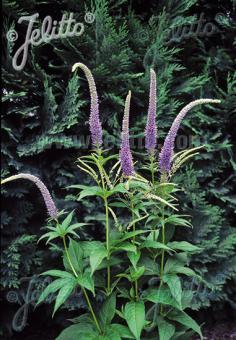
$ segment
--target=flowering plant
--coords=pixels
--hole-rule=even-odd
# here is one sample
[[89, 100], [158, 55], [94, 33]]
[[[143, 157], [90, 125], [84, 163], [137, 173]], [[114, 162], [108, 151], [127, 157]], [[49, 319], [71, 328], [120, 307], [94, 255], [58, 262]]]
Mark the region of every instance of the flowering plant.
[[[87, 223], [75, 221], [74, 213], [58, 212], [49, 191], [37, 177], [29, 174], [20, 174], [4, 179], [1, 184], [17, 179], [27, 179], [33, 181], [39, 189], [44, 199], [49, 216], [47, 231], [39, 240], [46, 239], [48, 244], [58, 239], [62, 240], [60, 250], [62, 254], [64, 269], [52, 269], [42, 274], [56, 278], [46, 288], [39, 297], [38, 304], [42, 302], [52, 293], [56, 295], [53, 314], [60, 308], [78, 286], [81, 290], [87, 306], [87, 312], [72, 320], [72, 325], [62, 331], [56, 340], [95, 339], [113, 340], [128, 339], [155, 339], [166, 340], [189, 339], [191, 332], [195, 332], [203, 339], [199, 325], [184, 311], [191, 306], [193, 291], [184, 289], [181, 280], [183, 275], [203, 281], [199, 275], [188, 267], [188, 254], [200, 252], [198, 247], [185, 241], [172, 241], [176, 227], [192, 227], [186, 216], [178, 214], [178, 202], [173, 195], [178, 189], [176, 184], [172, 182], [172, 177], [181, 165], [198, 153], [200, 147], [187, 150], [174, 154], [175, 139], [182, 120], [190, 109], [200, 104], [220, 103], [220, 100], [206, 99], [196, 100], [184, 107], [176, 117], [164, 142], [160, 155], [157, 154], [156, 95], [156, 73], [150, 69], [150, 82], [149, 105], [145, 135], [145, 143], [148, 159], [144, 167], [139, 169], [133, 160], [129, 139], [129, 114], [131, 102], [131, 92], [128, 93], [125, 104], [119, 155], [107, 155], [108, 151], [102, 149], [103, 139], [101, 122], [99, 116], [98, 96], [94, 79], [88, 67], [81, 63], [76, 63], [71, 70], [75, 72], [78, 68], [83, 70], [88, 81], [91, 99], [91, 106], [89, 122], [93, 149], [91, 153], [78, 159], [78, 167], [94, 181], [94, 186], [78, 184], [70, 185], [73, 189], [78, 190], [78, 201], [97, 197], [103, 202], [105, 235], [104, 241], [91, 240], [87, 241], [80, 238], [80, 230], [87, 227]], [[126, 221], [122, 218], [127, 211], [130, 220]]]

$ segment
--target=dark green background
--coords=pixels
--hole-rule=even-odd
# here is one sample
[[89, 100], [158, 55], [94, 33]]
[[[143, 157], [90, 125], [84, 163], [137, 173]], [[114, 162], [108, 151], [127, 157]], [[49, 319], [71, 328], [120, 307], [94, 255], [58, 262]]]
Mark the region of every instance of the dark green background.
[[[52, 193], [59, 208], [69, 210], [76, 208], [77, 218], [95, 222], [90, 233], [99, 238], [103, 238], [101, 209], [98, 202], [76, 202], [75, 192], [66, 188], [70, 184], [87, 183], [88, 179], [80, 172], [75, 163], [77, 157], [88, 152], [88, 147], [85, 142], [88, 136], [89, 92], [83, 74], [72, 75], [71, 68], [75, 62], [83, 62], [92, 70], [97, 86], [105, 141], [113, 145], [112, 152], [118, 150], [124, 102], [128, 90], [132, 90], [131, 111], [131, 121], [134, 157], [142, 161], [145, 150], [141, 146], [148, 104], [149, 72], [150, 67], [154, 68], [157, 74], [158, 141], [159, 149], [174, 118], [182, 106], [199, 97], [222, 99], [222, 105], [198, 107], [189, 113], [182, 125], [177, 142], [177, 148], [196, 146], [204, 143], [207, 147], [194, 161], [179, 172], [175, 179], [185, 189], [180, 195], [182, 211], [192, 216], [193, 229], [183, 235], [180, 229], [176, 237], [188, 239], [203, 248], [202, 253], [191, 258], [191, 264], [212, 286], [213, 290], [197, 287], [192, 309], [199, 320], [210, 323], [234, 319], [236, 311], [236, 291], [235, 287], [236, 259], [235, 253], [236, 231], [234, 218], [236, 197], [234, 193], [236, 165], [235, 161], [236, 85], [236, 52], [236, 4], [232, 1], [169, 0], [165, 1], [75, 1], [7, 1], [3, 0], [3, 58], [2, 177], [21, 172], [29, 172], [40, 177]], [[65, 319], [77, 315], [82, 306], [79, 297], [70, 300], [65, 307], [51, 320], [51, 305], [43, 305], [34, 311], [31, 303], [29, 310], [28, 325], [21, 331], [21, 317], [15, 320], [14, 327], [21, 332], [12, 330], [12, 321], [27, 290], [27, 283], [22, 283], [22, 277], [30, 277], [60, 264], [60, 258], [52, 255], [42, 242], [36, 243], [45, 226], [46, 212], [40, 195], [33, 186], [22, 181], [9, 184], [3, 188], [2, 230], [1, 301], [4, 311], [2, 318], [2, 337], [14, 339], [52, 339], [66, 324]], [[77, 21], [85, 23], [85, 31], [82, 36], [55, 40], [30, 49], [26, 66], [22, 71], [15, 71], [12, 66], [12, 57], [19, 46], [24, 42], [27, 24], [16, 24], [22, 15], [30, 15], [39, 12], [41, 22], [46, 15], [51, 15], [53, 19], [60, 20], [63, 13], [73, 13]], [[175, 29], [187, 27], [199, 18], [201, 14], [217, 29], [212, 35], [195, 35], [166, 44], [166, 37]], [[11, 29], [16, 29], [19, 35], [14, 44], [6, 39], [6, 33]], [[86, 12], [95, 13], [96, 20], [90, 24], [83, 21]], [[18, 301], [9, 302], [12, 291], [17, 295]], [[39, 291], [40, 285], [38, 280], [33, 289]]]

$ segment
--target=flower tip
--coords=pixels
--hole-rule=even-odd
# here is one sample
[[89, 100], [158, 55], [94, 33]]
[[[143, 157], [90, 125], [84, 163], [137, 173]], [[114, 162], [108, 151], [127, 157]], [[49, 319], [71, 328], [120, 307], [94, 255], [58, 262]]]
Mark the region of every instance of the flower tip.
[[75, 70], [80, 66], [80, 63], [75, 63], [72, 67], [72, 73], [76, 71]]
[[156, 75], [155, 71], [151, 68], [150, 69], [150, 74], [155, 76]]

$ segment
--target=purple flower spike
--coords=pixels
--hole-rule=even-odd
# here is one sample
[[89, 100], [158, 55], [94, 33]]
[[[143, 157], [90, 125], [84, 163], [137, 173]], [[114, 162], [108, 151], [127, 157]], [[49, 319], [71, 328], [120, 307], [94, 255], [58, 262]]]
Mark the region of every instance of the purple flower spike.
[[99, 117], [99, 110], [98, 97], [95, 82], [92, 74], [88, 67], [82, 63], [75, 63], [72, 68], [72, 72], [74, 72], [78, 67], [82, 69], [84, 72], [88, 82], [89, 86], [91, 102], [90, 113], [89, 122], [92, 141], [93, 146], [98, 149], [99, 149], [102, 144], [102, 128], [101, 123]]
[[173, 155], [175, 139], [180, 125], [187, 112], [197, 105], [211, 103], [218, 103], [222, 102], [220, 100], [208, 99], [200, 99], [191, 102], [182, 109], [175, 119], [171, 127], [165, 140], [160, 154], [159, 161], [160, 172], [169, 174], [171, 169], [171, 160]]
[[41, 193], [43, 197], [48, 213], [51, 218], [56, 219], [58, 215], [58, 212], [54, 202], [47, 188], [41, 180], [35, 176], [30, 174], [29, 174], [22, 173], [17, 175], [11, 176], [1, 181], [1, 184], [3, 184], [10, 181], [18, 179], [25, 179], [29, 180], [35, 184], [37, 186]]
[[152, 68], [150, 71], [150, 84], [149, 101], [149, 105], [147, 121], [145, 133], [145, 146], [147, 151], [150, 155], [154, 155], [156, 147], [157, 130], [156, 123], [156, 74], [155, 72]]
[[123, 122], [122, 127], [122, 133], [121, 137], [122, 137], [120, 153], [120, 160], [123, 173], [126, 176], [130, 176], [134, 173], [134, 169], [131, 151], [130, 149], [129, 136], [129, 117], [130, 105], [131, 93], [130, 90], [126, 98], [125, 105]]

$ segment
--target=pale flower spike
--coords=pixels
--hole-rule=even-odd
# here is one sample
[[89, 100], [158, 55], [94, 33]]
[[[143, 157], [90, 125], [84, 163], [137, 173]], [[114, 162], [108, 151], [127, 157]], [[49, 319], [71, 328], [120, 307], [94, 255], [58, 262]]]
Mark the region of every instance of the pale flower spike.
[[171, 159], [173, 155], [174, 149], [175, 140], [178, 130], [183, 119], [188, 112], [189, 111], [194, 107], [201, 104], [215, 103], [219, 103], [222, 101], [215, 99], [199, 99], [191, 102], [182, 109], [175, 119], [172, 125], [164, 142], [164, 144], [161, 151], [159, 159], [159, 164], [160, 172], [163, 174], [169, 175], [171, 168], [171, 163], [172, 163]]
[[134, 167], [130, 148], [129, 137], [129, 115], [130, 107], [131, 93], [130, 90], [126, 98], [125, 105], [123, 122], [122, 127], [122, 134], [121, 138], [122, 138], [121, 142], [120, 155], [120, 160], [123, 173], [125, 176], [129, 176], [133, 175], [134, 171]]
[[33, 175], [24, 173], [19, 173], [21, 174], [14, 175], [7, 178], [1, 181], [1, 185], [2, 184], [15, 180], [20, 179], [25, 179], [29, 180], [35, 184], [37, 186], [41, 193], [43, 197], [49, 216], [54, 219], [57, 219], [58, 213], [57, 209], [53, 200], [49, 192], [49, 191], [42, 181], [37, 177]]
[[91, 103], [90, 110], [89, 124], [90, 128], [91, 137], [93, 146], [97, 149], [101, 148], [102, 142], [102, 128], [101, 123], [99, 117], [99, 110], [98, 97], [97, 93], [96, 86], [93, 76], [90, 70], [87, 66], [82, 63], [75, 63], [72, 68], [72, 72], [74, 72], [78, 67], [83, 70], [87, 79], [89, 86]]
[[157, 141], [156, 142], [157, 136], [156, 115], [156, 74], [155, 72], [152, 68], [150, 71], [150, 80], [149, 101], [149, 106], [148, 111], [147, 122], [145, 132], [145, 145], [146, 149], [149, 154], [150, 155], [154, 155], [156, 147]]

